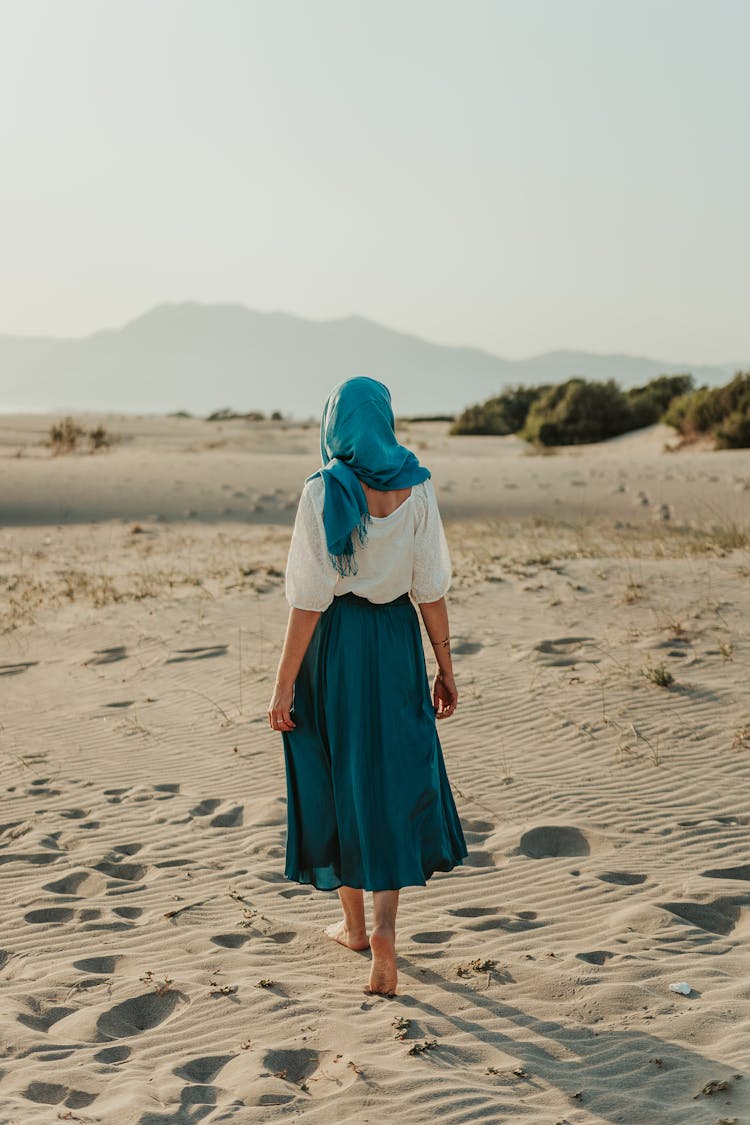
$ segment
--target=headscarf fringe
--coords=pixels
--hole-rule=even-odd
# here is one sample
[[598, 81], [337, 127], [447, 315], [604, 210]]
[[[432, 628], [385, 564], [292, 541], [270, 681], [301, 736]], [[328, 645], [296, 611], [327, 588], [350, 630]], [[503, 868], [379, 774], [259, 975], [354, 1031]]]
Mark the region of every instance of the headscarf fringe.
[[344, 540], [334, 545], [336, 550], [329, 552], [329, 557], [334, 567], [341, 576], [356, 575], [358, 568], [355, 557], [354, 535], [356, 535], [360, 545], [364, 545], [367, 538], [367, 529], [371, 519], [369, 512], [364, 512], [358, 523]]

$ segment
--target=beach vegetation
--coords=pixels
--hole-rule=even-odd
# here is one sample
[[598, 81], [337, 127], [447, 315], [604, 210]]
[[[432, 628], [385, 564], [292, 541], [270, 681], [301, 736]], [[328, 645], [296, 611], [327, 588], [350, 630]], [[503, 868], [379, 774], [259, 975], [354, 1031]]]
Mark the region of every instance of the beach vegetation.
[[449, 434], [478, 434], [503, 436], [519, 432], [523, 427], [532, 404], [543, 394], [551, 389], [548, 385], [526, 386], [510, 386], [498, 395], [490, 398], [484, 402], [467, 407], [452, 423]]
[[674, 684], [674, 678], [671, 672], [665, 666], [663, 662], [643, 669], [643, 675], [651, 682], [660, 687], [669, 688]]
[[88, 439], [89, 451], [93, 453], [100, 449], [107, 448], [111, 445], [112, 439], [102, 423], [88, 431], [83, 427], [71, 416], [67, 416], [50, 426], [46, 443], [54, 455], [66, 454], [74, 451], [79, 448], [84, 439]]
[[80, 439], [85, 436], [85, 430], [72, 417], [68, 416], [50, 426], [48, 443], [54, 455], [72, 452], [78, 446]]
[[663, 416], [675, 399], [691, 392], [694, 386], [693, 376], [688, 373], [672, 375], [659, 375], [641, 387], [630, 388], [624, 393], [632, 414], [633, 428], [645, 427], [663, 420]]
[[690, 393], [693, 389], [693, 376], [687, 373], [673, 375], [661, 374], [644, 385], [623, 391], [614, 380], [594, 381], [573, 377], [557, 385], [512, 386], [482, 403], [469, 406], [456, 419], [450, 429], [450, 434], [517, 434], [538, 449], [600, 441], [659, 422], [676, 398]]
[[521, 434], [525, 440], [547, 446], [574, 445], [600, 441], [620, 434], [635, 427], [626, 397], [614, 381], [594, 382], [575, 377], [550, 388], [532, 403]]
[[396, 421], [397, 426], [410, 423], [431, 422], [448, 422], [453, 423], [456, 417], [455, 414], [422, 414], [397, 416]]
[[704, 437], [712, 437], [715, 449], [750, 448], [750, 371], [737, 371], [731, 381], [723, 387], [711, 388], [704, 386], [684, 393], [672, 400], [663, 417], [664, 422], [676, 429], [685, 443]]
[[236, 420], [241, 420], [253, 422], [265, 420], [265, 414], [260, 411], [254, 410], [243, 412], [238, 412], [229, 407], [225, 407], [214, 411], [205, 418], [210, 422]]

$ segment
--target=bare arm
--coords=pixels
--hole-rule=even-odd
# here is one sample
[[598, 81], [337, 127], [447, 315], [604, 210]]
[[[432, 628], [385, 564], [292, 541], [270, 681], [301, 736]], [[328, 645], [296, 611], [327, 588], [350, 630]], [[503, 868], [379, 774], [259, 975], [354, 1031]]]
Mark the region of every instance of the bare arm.
[[269, 724], [272, 729], [279, 730], [295, 729], [295, 725], [290, 715], [293, 699], [294, 685], [303, 659], [321, 614], [319, 611], [307, 610], [290, 607], [282, 653], [279, 662], [273, 694], [268, 710]]
[[423, 622], [434, 651], [438, 666], [433, 686], [433, 701], [437, 718], [443, 718], [453, 714], [457, 705], [458, 694], [453, 674], [449, 625], [446, 599], [443, 597], [435, 601], [418, 603]]

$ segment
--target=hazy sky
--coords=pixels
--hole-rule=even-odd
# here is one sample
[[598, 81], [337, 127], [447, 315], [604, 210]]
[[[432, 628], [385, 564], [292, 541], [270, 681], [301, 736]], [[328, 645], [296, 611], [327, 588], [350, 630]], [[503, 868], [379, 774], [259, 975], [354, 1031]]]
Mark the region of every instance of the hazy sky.
[[474, 344], [513, 358], [559, 347], [630, 352], [693, 362], [750, 361], [750, 85], [747, 67], [750, 15], [746, 0], [0, 0], [0, 332], [79, 334], [122, 323], [159, 302], [189, 299], [236, 302], [320, 319], [357, 314], [442, 342]]

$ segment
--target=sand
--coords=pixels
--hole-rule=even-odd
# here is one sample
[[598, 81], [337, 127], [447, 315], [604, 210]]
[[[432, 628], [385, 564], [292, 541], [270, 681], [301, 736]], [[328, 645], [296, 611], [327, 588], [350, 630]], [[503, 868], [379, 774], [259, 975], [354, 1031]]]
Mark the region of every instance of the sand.
[[450, 438], [444, 423], [414, 423], [400, 430], [432, 470], [455, 563], [449, 607], [460, 706], [438, 729], [470, 852], [466, 865], [401, 893], [398, 996], [365, 997], [370, 955], [346, 951], [321, 933], [338, 915], [338, 899], [284, 879], [285, 795], [281, 736], [269, 730], [265, 714], [286, 621], [283, 570], [296, 500], [304, 477], [317, 467], [317, 429], [171, 418], [97, 418], [121, 438], [107, 451], [53, 457], [41, 442], [51, 418], [0, 418], [0, 895], [0, 1123], [70, 1120], [121, 1125], [208, 1122], [516, 1122], [551, 1125], [750, 1122], [750, 549], [750, 452], [663, 451], [670, 432], [657, 427], [601, 446], [531, 457], [515, 438]]

